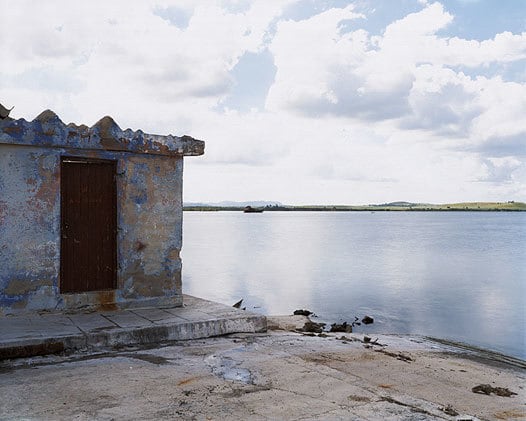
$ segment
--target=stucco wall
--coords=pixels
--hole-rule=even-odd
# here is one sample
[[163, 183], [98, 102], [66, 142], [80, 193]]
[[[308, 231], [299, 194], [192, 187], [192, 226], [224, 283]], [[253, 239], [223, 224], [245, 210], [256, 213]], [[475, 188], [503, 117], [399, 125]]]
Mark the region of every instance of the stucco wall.
[[[23, 310], [79, 308], [88, 306], [103, 307], [155, 304], [182, 304], [180, 252], [182, 239], [182, 182], [183, 156], [149, 155], [115, 151], [49, 148], [20, 145], [0, 144], [0, 314]], [[117, 160], [117, 200], [118, 228], [117, 241], [118, 253], [117, 290], [76, 294], [60, 294], [60, 157], [63, 155]]]
[[142, 155], [123, 160], [122, 175], [118, 177], [117, 185], [119, 210], [118, 215], [118, 237], [119, 271], [118, 282], [121, 287], [120, 298], [128, 300], [167, 295], [181, 294], [181, 265], [180, 254], [182, 239], [182, 180], [183, 158], [162, 157], [147, 155]]
[[57, 152], [50, 154], [41, 149], [20, 147], [0, 144], [0, 307], [7, 309], [20, 309], [53, 308], [59, 305], [57, 301], [60, 245], [59, 241], [60, 231], [59, 168], [57, 164], [60, 160]]

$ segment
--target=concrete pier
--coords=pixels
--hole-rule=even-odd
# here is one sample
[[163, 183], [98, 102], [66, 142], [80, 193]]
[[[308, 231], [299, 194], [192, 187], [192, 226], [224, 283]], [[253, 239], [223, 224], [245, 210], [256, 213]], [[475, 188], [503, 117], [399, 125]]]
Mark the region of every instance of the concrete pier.
[[145, 345], [171, 341], [198, 339], [234, 333], [249, 333], [264, 332], [266, 328], [266, 317], [221, 304], [185, 295], [183, 307], [173, 307], [169, 308], [155, 307], [110, 311], [63, 313], [42, 312], [23, 315], [0, 317], [0, 359], [25, 357], [87, 350], [92, 351], [138, 345]]

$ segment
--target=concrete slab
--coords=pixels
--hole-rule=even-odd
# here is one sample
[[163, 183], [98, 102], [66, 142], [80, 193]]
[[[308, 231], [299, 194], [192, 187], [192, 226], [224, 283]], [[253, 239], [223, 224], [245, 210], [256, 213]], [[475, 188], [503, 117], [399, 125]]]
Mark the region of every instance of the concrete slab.
[[49, 337], [55, 337], [77, 335], [81, 333], [81, 331], [73, 322], [70, 318], [62, 314], [43, 314], [39, 317], [35, 317], [32, 321], [32, 327], [39, 330], [42, 334], [42, 336]]
[[99, 313], [85, 313], [83, 314], [74, 314], [68, 315], [69, 319], [83, 332], [87, 332], [95, 330], [116, 328], [120, 327], [110, 320]]
[[172, 316], [168, 318], [164, 318], [160, 320], [153, 321], [154, 324], [159, 325], [173, 324], [188, 323], [188, 320], [176, 316]]
[[8, 316], [0, 317], [0, 359], [24, 357], [82, 350], [94, 351], [109, 348], [116, 348], [134, 345], [151, 344], [167, 341], [197, 339], [234, 333], [253, 333], [266, 331], [266, 320], [264, 316], [232, 308], [228, 306], [189, 296], [184, 296], [184, 307], [170, 308], [150, 308], [70, 314], [57, 313], [27, 314], [20, 316]]
[[137, 315], [150, 321], [151, 322], [161, 321], [167, 319], [173, 318], [173, 314], [172, 314], [165, 310], [160, 308], [143, 308], [141, 309], [131, 309], [130, 311]]
[[4, 317], [0, 317], [0, 340], [5, 341], [30, 338], [41, 337], [42, 333], [38, 326], [34, 327], [30, 317], [20, 317], [6, 316]]
[[[53, 356], [0, 362], [0, 419], [28, 419], [127, 420], [131, 419], [166, 420], [321, 420], [379, 420], [432, 421], [525, 420], [526, 372], [522, 366], [512, 366], [488, 358], [482, 354], [468, 354], [462, 349], [455, 350], [418, 338], [378, 335], [380, 345], [368, 345], [362, 341], [363, 335], [348, 333], [349, 341], [339, 340], [341, 333], [318, 337], [280, 331], [259, 335], [240, 334], [138, 349], [126, 349], [77, 355]], [[518, 393], [509, 397], [474, 393], [473, 387], [480, 384], [490, 384]], [[412, 357], [410, 361], [401, 361], [396, 357], [401, 354]]]
[[109, 313], [101, 313], [105, 318], [114, 323], [118, 326], [122, 328], [144, 327], [152, 324], [153, 323], [149, 320], [136, 314], [129, 310], [122, 310]]
[[216, 316], [201, 311], [188, 308], [178, 309], [179, 308], [167, 309], [173, 316], [176, 316], [188, 321], [204, 321], [211, 320], [216, 318]]

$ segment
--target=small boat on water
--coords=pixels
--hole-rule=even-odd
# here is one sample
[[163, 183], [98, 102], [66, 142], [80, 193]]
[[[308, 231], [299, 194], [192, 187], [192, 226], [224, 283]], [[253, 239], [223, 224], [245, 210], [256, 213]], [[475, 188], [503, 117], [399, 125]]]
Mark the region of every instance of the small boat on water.
[[254, 208], [250, 206], [246, 206], [243, 210], [244, 213], [262, 213], [263, 211], [263, 209], [260, 209]]

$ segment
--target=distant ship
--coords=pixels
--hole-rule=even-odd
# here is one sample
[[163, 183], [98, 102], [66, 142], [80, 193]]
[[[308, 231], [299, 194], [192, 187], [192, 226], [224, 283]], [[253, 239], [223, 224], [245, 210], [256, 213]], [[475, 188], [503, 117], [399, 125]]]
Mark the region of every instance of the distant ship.
[[263, 209], [257, 209], [250, 206], [245, 206], [245, 208], [243, 210], [244, 213], [262, 213], [263, 211]]

